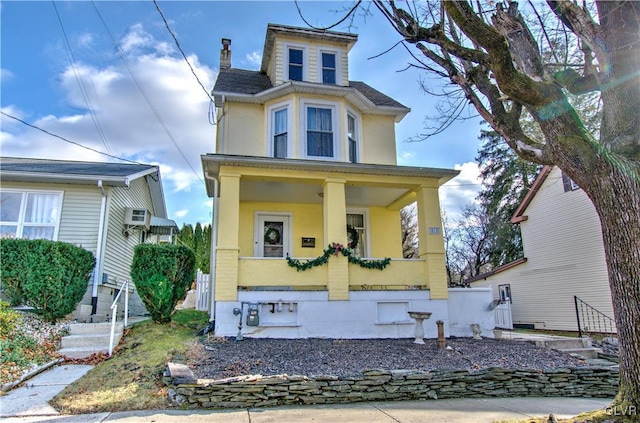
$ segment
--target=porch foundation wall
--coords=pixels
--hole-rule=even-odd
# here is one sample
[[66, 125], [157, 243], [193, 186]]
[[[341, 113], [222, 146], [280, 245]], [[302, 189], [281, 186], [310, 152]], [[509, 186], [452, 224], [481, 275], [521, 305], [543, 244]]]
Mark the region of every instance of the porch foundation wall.
[[[234, 314], [234, 309], [242, 309], [242, 336], [257, 338], [282, 338], [286, 339], [322, 337], [337, 339], [398, 338], [414, 338], [416, 321], [408, 317], [408, 311], [432, 312], [431, 318], [423, 322], [425, 338], [437, 338], [437, 320], [444, 321], [445, 336], [472, 337], [470, 323], [481, 323], [484, 337], [493, 337], [492, 327], [493, 312], [488, 310], [491, 299], [491, 292], [471, 290], [454, 294], [452, 299], [431, 299], [429, 290], [375, 291], [350, 291], [348, 300], [341, 301], [329, 300], [328, 291], [238, 291], [238, 301], [217, 301], [215, 307], [215, 335], [233, 337], [238, 336], [240, 316]], [[258, 326], [248, 325], [247, 318], [250, 306], [258, 311]], [[453, 304], [456, 300], [462, 304]]]

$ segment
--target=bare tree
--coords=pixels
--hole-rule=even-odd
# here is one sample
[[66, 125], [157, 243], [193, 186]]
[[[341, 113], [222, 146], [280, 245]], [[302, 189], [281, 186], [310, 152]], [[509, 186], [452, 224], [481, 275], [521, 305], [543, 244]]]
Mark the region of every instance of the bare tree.
[[415, 203], [412, 204], [403, 208], [400, 213], [402, 236], [402, 242], [403, 258], [407, 259], [418, 258], [418, 232], [417, 211]]
[[[457, 87], [460, 95], [450, 94], [448, 100], [452, 106], [471, 105], [519, 156], [537, 164], [557, 165], [577, 183], [590, 198], [599, 214], [616, 322], [620, 338], [620, 382], [616, 405], [640, 407], [640, 112], [640, 1], [597, 1], [581, 6], [570, 0], [548, 1], [544, 3], [528, 2], [521, 10], [516, 2], [451, 1], [418, 3], [374, 0], [374, 4], [406, 42], [416, 48], [409, 50], [419, 66]], [[596, 135], [589, 131], [570, 101], [571, 96], [593, 95], [599, 93], [601, 100], [601, 117]], [[527, 131], [522, 118], [527, 113], [538, 131]], [[556, 34], [564, 38], [563, 51], [557, 51]], [[575, 58], [569, 51], [581, 51], [579, 62]], [[456, 119], [455, 113], [450, 113], [445, 119]], [[549, 13], [541, 13], [536, 7], [545, 8]]]

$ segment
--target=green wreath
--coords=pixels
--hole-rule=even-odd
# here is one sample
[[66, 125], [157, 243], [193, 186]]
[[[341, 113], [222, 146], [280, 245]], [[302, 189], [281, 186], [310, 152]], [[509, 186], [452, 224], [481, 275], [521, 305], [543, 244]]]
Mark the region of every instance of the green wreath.
[[359, 234], [357, 230], [357, 229], [350, 225], [347, 225], [347, 230], [348, 236], [351, 240], [348, 244], [348, 248], [355, 249], [357, 248], [359, 241]]
[[274, 244], [280, 244], [280, 241], [281, 237], [280, 232], [276, 229], [272, 227], [269, 227], [266, 231], [264, 237], [264, 243], [273, 245]]

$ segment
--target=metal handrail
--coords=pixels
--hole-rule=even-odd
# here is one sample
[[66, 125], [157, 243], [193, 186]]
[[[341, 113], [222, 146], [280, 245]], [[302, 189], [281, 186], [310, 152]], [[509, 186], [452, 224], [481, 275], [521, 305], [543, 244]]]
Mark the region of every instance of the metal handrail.
[[616, 334], [617, 331], [614, 319], [596, 309], [578, 297], [574, 295], [574, 301], [577, 321], [578, 325], [579, 337], [582, 337], [585, 332], [608, 334]]
[[126, 278], [114, 300], [111, 306], [112, 313], [111, 322], [111, 327], [109, 349], [108, 355], [111, 357], [114, 348], [115, 332], [115, 327], [117, 319], [117, 313], [118, 305], [117, 303], [121, 295], [123, 290], [125, 291], [124, 318], [123, 316], [124, 324], [125, 329], [128, 325], [128, 317], [129, 295], [129, 291], [128, 287], [130, 282], [130, 280]]

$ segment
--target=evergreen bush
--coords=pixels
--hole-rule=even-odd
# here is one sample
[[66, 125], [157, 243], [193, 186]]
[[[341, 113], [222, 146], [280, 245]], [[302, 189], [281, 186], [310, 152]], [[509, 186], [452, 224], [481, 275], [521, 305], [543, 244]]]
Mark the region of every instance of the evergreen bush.
[[37, 314], [41, 315], [47, 321], [54, 322], [74, 311], [77, 305], [85, 294], [89, 280], [95, 264], [95, 259], [92, 253], [68, 243], [43, 240], [6, 239], [2, 243], [2, 278], [5, 291], [12, 302], [16, 301], [25, 303], [35, 308]]
[[160, 323], [170, 323], [172, 313], [178, 301], [184, 297], [195, 276], [195, 253], [189, 248], [184, 246], [163, 244], [139, 244], [134, 251], [134, 257], [131, 269], [131, 277], [143, 302], [154, 321]]

